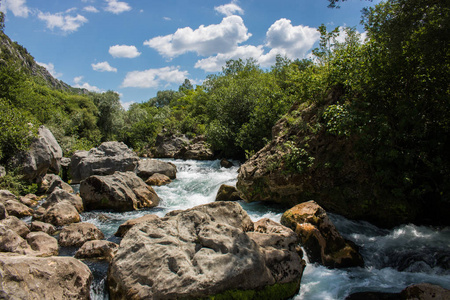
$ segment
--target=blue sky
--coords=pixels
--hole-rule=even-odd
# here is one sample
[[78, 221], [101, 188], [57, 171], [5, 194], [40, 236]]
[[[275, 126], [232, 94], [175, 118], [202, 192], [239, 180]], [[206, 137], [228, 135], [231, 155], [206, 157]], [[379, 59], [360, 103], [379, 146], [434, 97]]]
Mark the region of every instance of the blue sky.
[[292, 59], [307, 57], [317, 44], [319, 36], [316, 30], [323, 22], [330, 30], [338, 26], [355, 26], [360, 33], [364, 29], [359, 25], [362, 7], [377, 4], [379, 0], [371, 2], [352, 0], [342, 3], [340, 9], [329, 9], [327, 0], [227, 0], [77, 0], [0, 0], [0, 9], [6, 13], [5, 32], [10, 38], [25, 47], [38, 63], [44, 66], [57, 78], [75, 87], [82, 87], [98, 92], [112, 90], [119, 93], [124, 107], [134, 102], [143, 102], [155, 96], [158, 90], [175, 89], [187, 78], [195, 84], [201, 84], [208, 74], [220, 72], [226, 60], [252, 57], [258, 60], [261, 67], [267, 68], [273, 65], [277, 54], [284, 55]]

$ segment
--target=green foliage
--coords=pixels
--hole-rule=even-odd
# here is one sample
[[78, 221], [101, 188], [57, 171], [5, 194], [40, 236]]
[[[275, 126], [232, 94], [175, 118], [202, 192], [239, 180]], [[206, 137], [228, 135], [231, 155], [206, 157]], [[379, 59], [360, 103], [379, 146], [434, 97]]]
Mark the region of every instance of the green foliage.
[[311, 168], [313, 166], [315, 158], [311, 156], [305, 148], [301, 148], [297, 147], [295, 143], [291, 141], [288, 141], [283, 144], [286, 149], [286, 153], [282, 156], [285, 163], [285, 166], [288, 171], [299, 173], [303, 173], [307, 168]]
[[37, 194], [39, 187], [37, 184], [22, 180], [23, 175], [16, 169], [8, 171], [6, 175], [0, 178], [0, 189], [7, 190], [11, 192], [17, 196], [24, 195], [32, 193], [33, 194]]

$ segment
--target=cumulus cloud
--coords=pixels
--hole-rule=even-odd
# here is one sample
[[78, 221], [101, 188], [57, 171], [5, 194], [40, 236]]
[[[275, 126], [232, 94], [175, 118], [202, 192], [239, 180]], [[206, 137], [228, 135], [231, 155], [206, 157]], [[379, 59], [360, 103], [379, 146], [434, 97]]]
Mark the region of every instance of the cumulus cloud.
[[311, 49], [315, 42], [319, 40], [320, 35], [316, 28], [312, 28], [307, 26], [293, 26], [290, 20], [283, 18], [271, 25], [266, 34], [267, 41], [266, 46], [272, 48], [271, 52], [273, 53], [277, 52], [278, 54], [285, 55], [289, 58], [304, 58]]
[[37, 17], [47, 23], [47, 28], [52, 29], [58, 28], [66, 33], [74, 32], [85, 23], [89, 21], [85, 17], [79, 14], [75, 16], [68, 15], [64, 13], [58, 13], [54, 14], [39, 12]]
[[119, 14], [128, 11], [132, 10], [131, 9], [130, 5], [128, 3], [119, 1], [117, 0], [105, 0], [107, 4], [107, 6], [105, 9], [105, 11], [112, 12], [110, 13]]
[[225, 15], [226, 16], [230, 16], [236, 14], [236, 13], [242, 15], [244, 14], [244, 10], [235, 3], [238, 1], [232, 1], [231, 3], [215, 7], [214, 9], [218, 12]]
[[26, 4], [26, 0], [3, 0], [2, 3], [0, 1], [0, 10], [4, 12], [5, 13], [7, 13], [7, 11], [11, 11], [16, 17], [22, 17], [26, 18], [30, 12], [30, 10], [27, 6]]
[[93, 70], [103, 72], [117, 72], [117, 68], [115, 68], [109, 65], [110, 64], [106, 61], [102, 62], [100, 62], [96, 64], [91, 64]]
[[197, 29], [194, 30], [189, 27], [179, 29], [173, 34], [153, 38], [144, 42], [145, 45], [155, 49], [162, 55], [166, 57], [171, 58], [178, 56], [187, 52], [195, 52], [199, 55], [206, 56], [212, 55], [218, 53], [227, 53], [235, 50], [238, 44], [248, 40], [251, 36], [241, 17], [237, 16], [230, 16], [223, 19], [221, 23], [207, 26], [202, 25]]
[[134, 58], [140, 56], [141, 52], [140, 54], [135, 46], [121, 45], [114, 45], [109, 48], [109, 52], [113, 57], [120, 58]]
[[263, 55], [264, 51], [263, 46], [255, 46], [248, 45], [244, 46], [237, 47], [234, 51], [227, 53], [223, 53], [200, 60], [195, 64], [195, 68], [199, 68], [207, 72], [216, 72], [220, 71], [227, 61], [231, 59], [237, 59], [241, 58], [241, 59], [245, 60], [249, 58], [253, 58], [257, 59]]
[[179, 84], [183, 83], [185, 79], [188, 75], [188, 71], [180, 71], [178, 67], [163, 67], [165, 68], [154, 69], [150, 69], [142, 71], [134, 71], [127, 73], [125, 78], [121, 86], [124, 87], [154, 88], [158, 87], [162, 82], [169, 83], [175, 83]]
[[48, 64], [40, 62], [35, 62], [39, 65], [47, 69], [47, 70], [53, 77], [58, 78], [62, 76], [64, 74], [56, 72], [55, 67], [53, 63], [48, 63]]
[[98, 9], [93, 6], [87, 6], [83, 8], [84, 11], [94, 13], [98, 13], [99, 11]]
[[83, 82], [83, 76], [78, 76], [73, 79], [73, 82], [76, 84], [72, 85], [77, 88], [81, 88], [86, 89], [93, 92], [97, 92], [100, 93], [105, 91], [99, 88], [95, 86], [93, 86], [86, 82]]

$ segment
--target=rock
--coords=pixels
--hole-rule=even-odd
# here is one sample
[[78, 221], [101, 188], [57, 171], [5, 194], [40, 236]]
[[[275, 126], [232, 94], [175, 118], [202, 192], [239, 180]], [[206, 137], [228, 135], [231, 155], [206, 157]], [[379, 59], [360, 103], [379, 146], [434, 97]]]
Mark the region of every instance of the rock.
[[47, 210], [44, 207], [40, 206], [36, 208], [33, 214], [33, 216], [32, 220], [35, 220], [42, 221]]
[[93, 175], [110, 175], [117, 171], [123, 172], [130, 171], [134, 171], [139, 161], [139, 157], [122, 142], [106, 142], [101, 144], [98, 148], [93, 148], [89, 151], [76, 151], [72, 157], [70, 167], [71, 171], [72, 183], [79, 183], [83, 180]]
[[229, 168], [233, 167], [233, 163], [228, 160], [224, 158], [222, 160], [221, 158], [220, 165], [221, 167], [225, 168]]
[[153, 152], [153, 156], [159, 158], [174, 158], [175, 156], [182, 148], [190, 143], [189, 139], [184, 135], [178, 135], [166, 136], [160, 133], [156, 138], [155, 144], [155, 148]]
[[1, 201], [0, 204], [0, 220], [2, 220], [8, 217], [8, 213], [5, 206]]
[[14, 254], [0, 254], [0, 272], [2, 275], [0, 280], [2, 288], [1, 294], [4, 299], [41, 299], [44, 297], [47, 299], [90, 299], [90, 287], [92, 280], [92, 274], [88, 267], [80, 261], [71, 257], [47, 257], [49, 258], [25, 256]]
[[219, 188], [219, 189], [216, 196], [215, 201], [234, 201], [241, 200], [239, 193], [235, 187], [228, 185], [222, 184]]
[[27, 195], [19, 197], [19, 201], [23, 204], [29, 207], [33, 207], [37, 206], [39, 199], [39, 197], [34, 194], [27, 194]]
[[62, 226], [74, 223], [80, 222], [81, 218], [76, 208], [75, 208], [69, 201], [65, 200], [57, 203], [48, 209], [46, 211], [43, 217], [43, 221], [51, 224], [57, 226]]
[[92, 176], [83, 181], [80, 186], [80, 193], [86, 210], [105, 209], [111, 209], [115, 211], [127, 211], [153, 207], [159, 205], [159, 198], [153, 188], [149, 186], [133, 172], [117, 172], [112, 175], [104, 176]]
[[58, 178], [55, 178], [52, 182], [48, 189], [47, 189], [46, 193], [49, 194], [53, 193], [57, 188], [61, 189], [67, 192], [68, 193], [74, 193], [72, 186], [65, 182], [58, 176]]
[[75, 253], [75, 258], [84, 259], [86, 258], [91, 259], [104, 259], [110, 261], [114, 256], [119, 246], [118, 244], [109, 241], [103, 240], [91, 240], [93, 241], [88, 241], [84, 243], [80, 249]]
[[191, 144], [188, 145], [184, 147], [177, 153], [175, 155], [176, 158], [188, 159], [197, 160], [210, 160], [214, 159], [214, 154], [207, 143], [203, 141], [199, 141], [199, 142]]
[[362, 257], [359, 253], [357, 247], [352, 243], [343, 239], [323, 209], [313, 201], [309, 201], [298, 205], [290, 209], [283, 214], [281, 220], [282, 224], [294, 230], [299, 236], [301, 240], [301, 244], [305, 249], [310, 261], [319, 263], [327, 267], [333, 268], [362, 267], [364, 263]]
[[[28, 244], [26, 240], [21, 237], [21, 236], [4, 224], [0, 224], [0, 252], [9, 252], [21, 254], [32, 254], [33, 252], [31, 248]], [[0, 277], [0, 284], [1, 282], [1, 275]]]
[[58, 255], [59, 251], [58, 242], [54, 237], [52, 237], [46, 233], [42, 232], [31, 232], [25, 237], [32, 250], [36, 251], [38, 256], [46, 257], [49, 256], [54, 256]]
[[79, 196], [69, 193], [66, 191], [62, 189], [58, 188], [56, 188], [47, 198], [45, 202], [41, 204], [43, 205], [41, 206], [47, 209], [63, 201], [67, 201], [71, 203], [77, 210], [80, 213], [84, 211], [83, 200]]
[[10, 216], [0, 221], [0, 225], [1, 224], [6, 226], [15, 232], [20, 236], [24, 238], [27, 236], [30, 231], [30, 230], [26, 223], [23, 221], [14, 216]]
[[148, 185], [153, 186], [159, 186], [166, 185], [172, 182], [170, 178], [167, 176], [162, 174], [156, 173], [152, 175], [144, 182]]
[[9, 200], [16, 200], [17, 198], [14, 194], [7, 190], [0, 190], [0, 202], [4, 203], [5, 202]]
[[441, 300], [450, 299], [450, 290], [445, 289], [440, 286], [427, 283], [422, 283], [409, 286], [400, 293], [401, 299], [407, 299], [428, 300], [428, 299]]
[[152, 214], [148, 214], [141, 217], [133, 219], [131, 219], [125, 222], [118, 227], [118, 229], [114, 235], [118, 237], [124, 237], [127, 232], [134, 226], [141, 223], [148, 221], [154, 220], [158, 218], [158, 216]]
[[60, 169], [60, 163], [62, 156], [62, 150], [55, 138], [49, 129], [44, 126], [40, 126], [38, 132], [38, 137], [34, 139], [28, 152], [20, 154], [18, 160], [22, 168], [24, 179], [32, 181], [41, 181], [45, 174], [49, 172], [59, 173]]
[[344, 299], [346, 300], [403, 300], [398, 293], [394, 293], [374, 292], [359, 292], [351, 294]]
[[0, 165], [0, 178], [4, 177], [6, 175], [6, 171], [5, 167]]
[[36, 232], [42, 232], [46, 233], [50, 235], [53, 235], [56, 231], [55, 227], [52, 224], [46, 223], [39, 221], [33, 221], [31, 224], [30, 230]]
[[33, 209], [29, 208], [29, 207], [15, 200], [9, 200], [5, 202], [5, 207], [8, 213], [8, 215], [13, 216], [20, 218], [33, 215]]
[[139, 162], [136, 172], [138, 176], [144, 179], [148, 179], [151, 176], [156, 173], [165, 175], [171, 179], [175, 179], [177, 170], [175, 165], [172, 163], [154, 159], [144, 159]]
[[[273, 244], [266, 248], [259, 245], [248, 235], [248, 230], [253, 230], [254, 226], [249, 217], [239, 204], [231, 202], [215, 202], [186, 210], [171, 212], [163, 218], [157, 218], [135, 225], [123, 238], [117, 253], [111, 262], [108, 274], [108, 285], [111, 299], [121, 299], [125, 298], [142, 299], [218, 298], [231, 299], [244, 298], [263, 299], [287, 299], [297, 294], [304, 265], [295, 251], [291, 256], [289, 250]], [[277, 259], [293, 259], [278, 265]]]
[[85, 222], [81, 223], [75, 223], [64, 227], [61, 232], [59, 238], [59, 245], [66, 247], [73, 246], [78, 247], [82, 246], [86, 241], [96, 240], [100, 240], [104, 239], [104, 234], [93, 224]]

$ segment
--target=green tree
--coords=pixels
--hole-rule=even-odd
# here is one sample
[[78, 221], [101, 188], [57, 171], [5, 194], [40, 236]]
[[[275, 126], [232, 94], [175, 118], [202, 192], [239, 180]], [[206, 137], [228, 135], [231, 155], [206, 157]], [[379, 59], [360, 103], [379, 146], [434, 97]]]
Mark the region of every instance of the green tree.
[[97, 124], [102, 134], [102, 141], [107, 141], [114, 140], [118, 139], [124, 125], [124, 110], [121, 105], [120, 100], [119, 94], [113, 91], [109, 91], [99, 94], [95, 94], [93, 97], [93, 103], [97, 106], [98, 110], [98, 119]]

